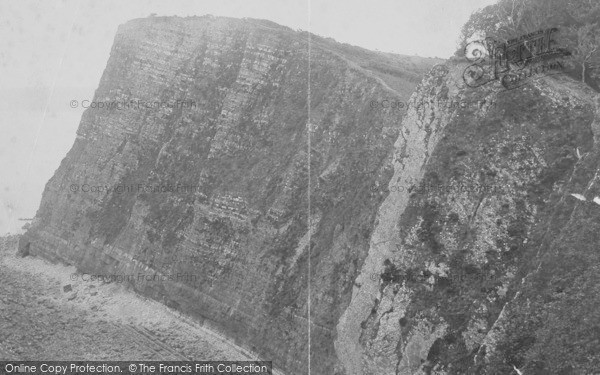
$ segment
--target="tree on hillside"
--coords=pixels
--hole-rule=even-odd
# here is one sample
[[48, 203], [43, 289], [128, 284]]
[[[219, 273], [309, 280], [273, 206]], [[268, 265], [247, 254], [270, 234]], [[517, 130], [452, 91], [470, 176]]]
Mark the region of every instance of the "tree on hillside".
[[[586, 75], [594, 79], [600, 78], [600, 1], [596, 0], [499, 0], [498, 3], [488, 6], [473, 13], [462, 29], [459, 47], [457, 55], [462, 56], [468, 43], [477, 35], [482, 39], [486, 37], [502, 42], [543, 29], [558, 28], [559, 32], [555, 40], [559, 46], [569, 50], [573, 55], [567, 61], [570, 66], [582, 70], [581, 79], [584, 83]], [[571, 74], [579, 73], [571, 70]]]
[[600, 18], [600, 2], [591, 0], [571, 0], [569, 3], [569, 14], [571, 23], [567, 27], [566, 37], [571, 40], [568, 44], [573, 53], [571, 61], [571, 65], [577, 66], [581, 68], [581, 81], [585, 83], [586, 73], [591, 68], [590, 77], [597, 78], [599, 73], [596, 67], [600, 62], [600, 25], [598, 21]]
[[[572, 54], [573, 63], [577, 64], [582, 68], [581, 78], [581, 82], [585, 82], [586, 72], [586, 67], [595, 67], [600, 61], [600, 28], [597, 23], [592, 24], [587, 24], [579, 27], [573, 26], [569, 27], [569, 32], [575, 36], [575, 42], [572, 47], [573, 55]], [[597, 75], [596, 71], [591, 75]]]
[[473, 13], [462, 29], [461, 34], [462, 48], [466, 44], [466, 40], [475, 34], [481, 34], [499, 41], [504, 41], [545, 28], [554, 27], [560, 24], [564, 23], [564, 1], [560, 0], [501, 0], [497, 3], [486, 7]]

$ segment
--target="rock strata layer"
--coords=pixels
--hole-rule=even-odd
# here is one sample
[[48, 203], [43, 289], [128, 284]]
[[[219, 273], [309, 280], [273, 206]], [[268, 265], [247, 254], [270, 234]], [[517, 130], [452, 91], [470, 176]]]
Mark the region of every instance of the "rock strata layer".
[[599, 176], [600, 102], [592, 89], [563, 75], [532, 77], [518, 89], [506, 90], [497, 81], [477, 88], [466, 87], [462, 76], [467, 64], [456, 59], [434, 66], [437, 61], [371, 52], [291, 30], [266, 21], [204, 17], [198, 18], [152, 18], [132, 21], [120, 27], [108, 64], [95, 97], [96, 102], [139, 103], [118, 108], [88, 109], [83, 116], [75, 144], [47, 186], [35, 221], [20, 242], [20, 251], [75, 265], [80, 271], [98, 275], [125, 275], [134, 289], [190, 316], [221, 332], [289, 374], [306, 374], [310, 352], [312, 374], [508, 374], [517, 368], [527, 374], [588, 374], [600, 368], [599, 288], [600, 198]]
[[[406, 102], [423, 75], [437, 60], [376, 53], [312, 36], [309, 57], [308, 34], [258, 20], [242, 20], [208, 17], [155, 17], [130, 21], [119, 28], [111, 54], [93, 101], [102, 104], [84, 111], [75, 143], [48, 184], [34, 222], [20, 242], [20, 252], [74, 265], [82, 272], [108, 278], [121, 274], [137, 292], [157, 299], [223, 333], [291, 375], [306, 373], [308, 358], [308, 333], [310, 328], [312, 373], [333, 374], [337, 361], [334, 346], [337, 321], [351, 299], [352, 286], [365, 259], [377, 210], [385, 194], [373, 186], [385, 186], [392, 174], [393, 149], [404, 112], [387, 104]], [[311, 86], [309, 119], [308, 82]], [[310, 291], [310, 323], [307, 310]], [[312, 278], [307, 279], [310, 261]]]

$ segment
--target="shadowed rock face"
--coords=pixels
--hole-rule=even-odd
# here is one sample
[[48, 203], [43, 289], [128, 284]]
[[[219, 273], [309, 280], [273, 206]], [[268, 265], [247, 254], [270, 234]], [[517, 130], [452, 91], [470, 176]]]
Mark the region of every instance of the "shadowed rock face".
[[[129, 276], [128, 282], [138, 291], [201, 320], [291, 374], [305, 373], [308, 359], [307, 287], [310, 281], [311, 310], [312, 366], [314, 374], [333, 374], [337, 360], [334, 345], [338, 320], [350, 301], [353, 284], [367, 253], [377, 210], [386, 193], [375, 187], [386, 186], [393, 172], [391, 160], [403, 112], [373, 107], [384, 100], [405, 102], [423, 75], [436, 61], [375, 53], [312, 36], [310, 76], [307, 35], [264, 21], [206, 17], [180, 18], [137, 19], [120, 27], [94, 102], [103, 104], [84, 112], [75, 143], [46, 187], [36, 219], [20, 242], [21, 251], [76, 265], [82, 273]], [[307, 136], [309, 78], [311, 83], [310, 145]], [[311, 279], [307, 280], [307, 247], [311, 246]]]
[[[598, 289], [600, 205], [591, 201], [600, 194], [598, 171], [600, 113], [594, 91], [564, 76], [532, 79], [525, 87], [507, 91], [494, 84], [475, 89], [464, 87], [461, 75], [466, 64], [448, 62], [449, 69], [435, 68], [411, 98], [411, 104], [421, 103], [421, 107], [407, 112], [396, 144], [395, 171], [388, 186], [390, 193], [381, 205], [369, 249], [350, 304], [340, 320], [336, 348], [349, 374], [509, 374], [515, 366], [527, 374], [566, 373], [585, 374], [600, 368], [598, 317], [599, 298]], [[462, 105], [452, 109], [445, 105], [453, 98]], [[587, 201], [579, 200], [569, 194], [582, 194]]]

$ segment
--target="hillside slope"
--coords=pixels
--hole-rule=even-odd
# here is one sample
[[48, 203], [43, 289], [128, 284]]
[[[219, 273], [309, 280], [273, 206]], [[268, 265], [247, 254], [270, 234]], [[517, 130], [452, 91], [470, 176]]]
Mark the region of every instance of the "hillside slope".
[[[600, 108], [596, 92], [566, 76], [535, 77], [519, 89], [505, 90], [498, 82], [473, 89], [465, 86], [461, 76], [467, 64], [451, 60], [444, 69], [440, 65], [426, 78], [411, 99], [416, 105], [406, 115], [396, 144], [395, 173], [385, 191], [390, 191], [380, 208], [367, 257], [354, 289], [352, 301], [339, 322], [336, 348], [348, 374], [510, 374], [518, 367], [526, 374], [592, 374], [600, 368], [598, 298], [600, 197], [598, 182], [600, 126]], [[462, 104], [453, 108], [447, 105], [451, 100]]]

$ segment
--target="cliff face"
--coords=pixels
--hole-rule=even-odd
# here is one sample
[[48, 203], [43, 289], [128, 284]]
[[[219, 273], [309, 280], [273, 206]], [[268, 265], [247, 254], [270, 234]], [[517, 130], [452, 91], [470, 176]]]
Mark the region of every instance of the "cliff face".
[[[528, 84], [506, 92], [497, 83], [469, 89], [462, 80], [465, 63], [454, 61], [429, 69], [436, 61], [378, 54], [313, 36], [309, 69], [307, 36], [265, 21], [206, 18], [154, 18], [132, 21], [121, 27], [94, 102], [121, 103], [121, 108], [89, 109], [83, 115], [76, 142], [47, 187], [33, 225], [20, 241], [20, 251], [74, 264], [84, 273], [107, 275], [133, 275], [129, 282], [135, 289], [199, 319], [292, 374], [306, 373], [310, 328], [312, 374], [507, 374], [516, 367], [528, 374], [589, 373], [599, 367], [598, 284], [600, 205], [592, 200], [600, 194], [597, 180], [600, 157], [600, 106], [593, 91], [565, 76], [533, 77]], [[407, 113], [380, 106], [384, 100], [405, 102], [413, 90]], [[308, 81], [310, 80], [310, 123], [308, 127]], [[416, 91], [418, 77], [427, 71]]]
[[[402, 112], [373, 107], [372, 103], [406, 101], [421, 77], [436, 61], [378, 54], [313, 36], [309, 79], [307, 35], [263, 21], [205, 17], [197, 18], [153, 18], [131, 21], [119, 28], [108, 64], [92, 102], [82, 118], [75, 143], [46, 187], [35, 221], [20, 242], [20, 254], [32, 254], [76, 265], [83, 272], [95, 275], [125, 275], [134, 289], [161, 301], [218, 329], [292, 375], [306, 372], [308, 353], [307, 301], [310, 281], [312, 356], [313, 373], [332, 374], [337, 361], [334, 346], [337, 321], [350, 301], [353, 283], [367, 254], [376, 212], [385, 194], [371, 187], [386, 185], [392, 174], [392, 149], [400, 130]], [[312, 82], [310, 144], [307, 137], [307, 81]], [[312, 259], [307, 259], [307, 247], [311, 246]], [[312, 278], [307, 280], [309, 260]], [[308, 194], [312, 205], [308, 213]]]
[[600, 111], [595, 91], [564, 76], [536, 77], [523, 87], [508, 91], [493, 83], [476, 89], [465, 87], [461, 76], [466, 64], [449, 61], [447, 70], [437, 66], [412, 96], [411, 104], [422, 104], [406, 115], [395, 148], [394, 174], [385, 190], [390, 191], [379, 210], [368, 254], [353, 291], [353, 297], [337, 328], [336, 349], [349, 374], [509, 374], [517, 367], [527, 374], [588, 374], [600, 368], [598, 288], [600, 204], [598, 178]]

